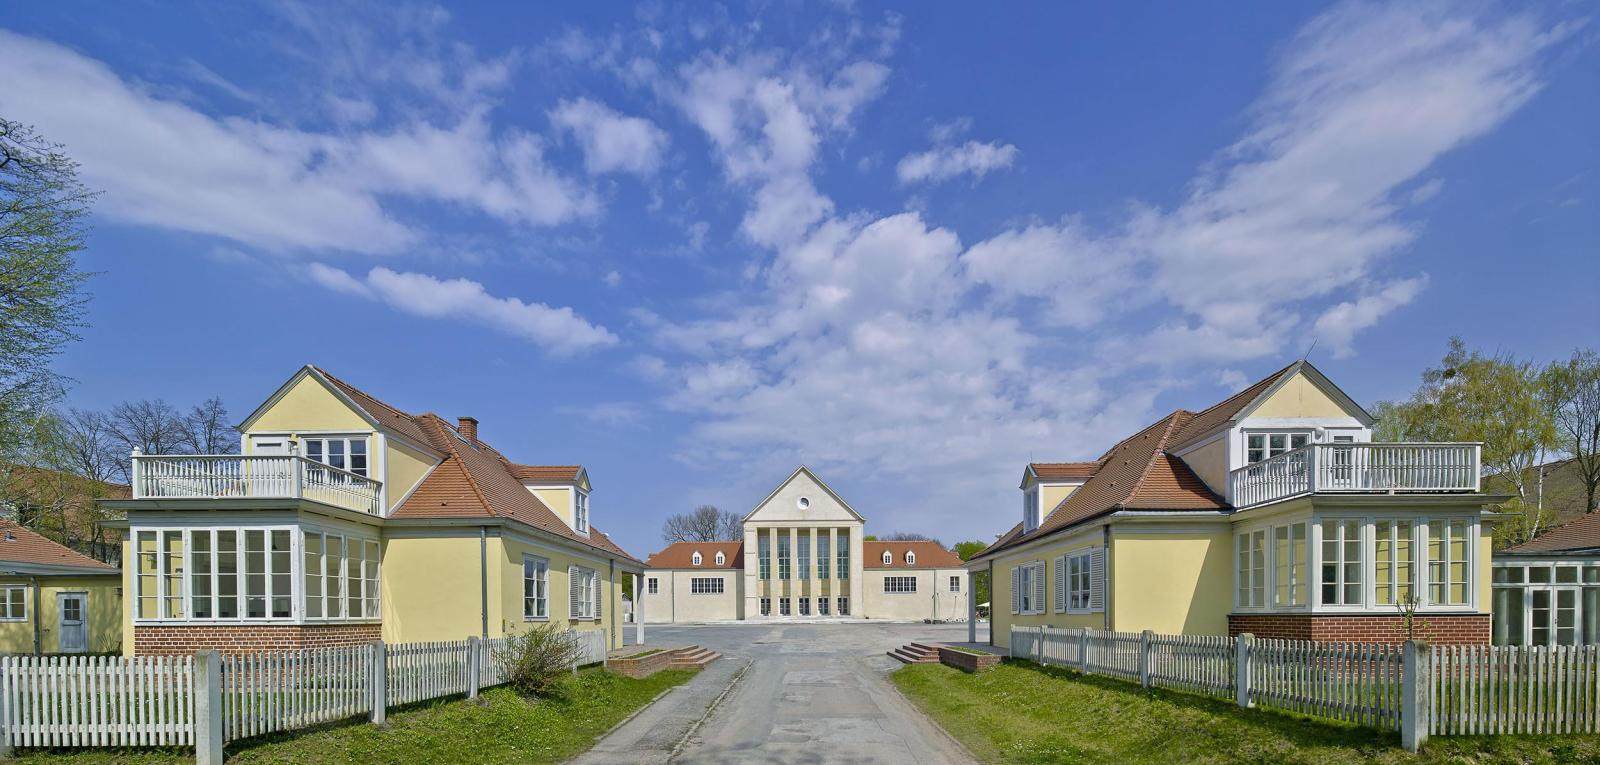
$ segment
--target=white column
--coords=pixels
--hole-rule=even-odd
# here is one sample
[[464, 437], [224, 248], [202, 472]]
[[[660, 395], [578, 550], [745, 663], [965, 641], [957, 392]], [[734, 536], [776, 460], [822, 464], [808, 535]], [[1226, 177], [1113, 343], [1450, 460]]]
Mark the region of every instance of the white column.
[[974, 579], [973, 574], [969, 569], [966, 573], [965, 590], [964, 594], [968, 604], [967, 612], [968, 626], [968, 643], [976, 643], [976, 611]]
[[769, 541], [769, 566], [768, 595], [770, 606], [769, 616], [776, 617], [778, 613], [778, 601], [780, 589], [779, 571], [777, 563], [778, 549], [778, 531], [776, 527], [767, 529]]
[[808, 560], [808, 571], [806, 572], [807, 596], [813, 598], [812, 609], [812, 617], [820, 616], [815, 606], [815, 597], [821, 590], [821, 583], [816, 576], [818, 548], [816, 543], [819, 529], [813, 527], [808, 530], [807, 544], [809, 549]]
[[640, 574], [633, 574], [634, 604], [634, 613], [636, 633], [636, 644], [643, 645], [645, 641], [644, 612], [644, 598], [645, 594], [644, 583], [644, 577]]
[[798, 600], [801, 590], [798, 568], [798, 528], [791, 527], [787, 530], [790, 543], [789, 555], [790, 577], [788, 590], [791, 604], [791, 616], [797, 616], [799, 612]]
[[830, 614], [838, 616], [837, 599], [840, 594], [839, 580], [837, 576], [837, 566], [838, 552], [837, 527], [828, 527], [829, 543], [828, 547], [829, 557], [827, 570], [829, 583], [828, 587], [830, 602]]

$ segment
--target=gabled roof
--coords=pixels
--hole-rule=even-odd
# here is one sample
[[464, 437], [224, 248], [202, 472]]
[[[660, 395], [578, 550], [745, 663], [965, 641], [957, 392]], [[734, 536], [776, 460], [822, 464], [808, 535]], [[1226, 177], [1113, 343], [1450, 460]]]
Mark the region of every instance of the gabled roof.
[[806, 475], [853, 517], [864, 522], [864, 518], [839, 495], [806, 466], [801, 465], [787, 478], [779, 484], [762, 500], [753, 507], [746, 515], [741, 518], [741, 522], [747, 521], [759, 510], [769, 502], [785, 487], [802, 474]]
[[1357, 418], [1369, 425], [1375, 420], [1369, 413], [1307, 360], [1300, 359], [1258, 381], [1195, 415], [1174, 438], [1171, 449], [1178, 450], [1216, 431], [1225, 425], [1247, 416], [1298, 374], [1302, 374], [1346, 409], [1356, 413]]
[[120, 573], [120, 569], [90, 558], [51, 540], [9, 519], [0, 519], [0, 571], [6, 570], [7, 564], [21, 564], [25, 566], [60, 566], [83, 570], [82, 573], [96, 573], [115, 574]]
[[1505, 550], [1502, 554], [1518, 555], [1567, 554], [1590, 551], [1600, 554], [1600, 512], [1591, 512], [1554, 527], [1533, 539]]
[[579, 482], [584, 471], [581, 465], [551, 466], [539, 466], [511, 464], [513, 475], [522, 480], [538, 483], [559, 483], [566, 484]]
[[[960, 568], [964, 564], [955, 553], [932, 541], [882, 541], [868, 540], [863, 542], [863, 566], [867, 569], [902, 569], [907, 570]], [[914, 553], [915, 565], [906, 565], [905, 556], [908, 551]], [[883, 553], [887, 550], [891, 555], [891, 564], [883, 564]]]
[[[471, 443], [452, 425], [433, 413], [413, 415], [390, 405], [315, 366], [307, 365], [269, 400], [269, 404], [306, 374], [316, 377], [376, 426], [438, 452], [443, 458], [391, 514], [390, 518], [417, 519], [501, 518], [513, 521], [634, 563], [639, 563], [591, 524], [589, 535], [581, 534], [569, 526], [521, 483], [516, 469], [532, 467], [514, 464], [481, 439]], [[265, 404], [246, 419], [246, 423], [269, 405]], [[576, 475], [582, 475], [582, 466], [574, 466]]]
[[1030, 477], [1044, 483], [1055, 482], [1080, 482], [1090, 477], [1100, 466], [1100, 462], [1035, 463], [1030, 463], [1025, 470], [1020, 488], [1026, 486]]
[[[647, 569], [743, 569], [743, 541], [720, 541], [718, 542], [680, 542], [672, 543], [662, 550], [649, 556], [645, 564]], [[698, 551], [702, 556], [702, 562], [700, 566], [693, 565], [693, 554]], [[724, 554], [724, 565], [718, 566], [715, 562], [718, 551]]]

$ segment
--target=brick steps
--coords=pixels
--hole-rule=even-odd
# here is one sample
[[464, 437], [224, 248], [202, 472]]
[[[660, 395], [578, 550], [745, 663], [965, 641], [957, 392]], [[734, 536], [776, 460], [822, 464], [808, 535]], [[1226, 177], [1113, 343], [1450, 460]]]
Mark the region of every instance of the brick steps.
[[676, 649], [669, 667], [685, 669], [701, 669], [721, 657], [720, 653], [694, 645]]
[[914, 642], [904, 646], [888, 651], [889, 656], [906, 664], [921, 663], [938, 663], [940, 659], [937, 647], [929, 644]]

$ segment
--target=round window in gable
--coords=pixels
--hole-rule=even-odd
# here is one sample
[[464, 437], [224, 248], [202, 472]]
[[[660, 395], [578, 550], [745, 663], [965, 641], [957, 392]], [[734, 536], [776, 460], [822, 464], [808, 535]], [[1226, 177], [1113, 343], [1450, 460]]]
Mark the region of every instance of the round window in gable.
[[805, 497], [799, 497], [796, 502], [797, 508], [801, 510], [805, 510], [809, 508], [810, 504], [809, 498]]

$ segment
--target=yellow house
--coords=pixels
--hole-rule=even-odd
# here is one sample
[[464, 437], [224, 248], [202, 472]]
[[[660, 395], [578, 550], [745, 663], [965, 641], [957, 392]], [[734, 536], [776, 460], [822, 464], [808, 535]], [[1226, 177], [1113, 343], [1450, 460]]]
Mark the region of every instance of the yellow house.
[[126, 652], [140, 654], [346, 645], [370, 641], [407, 642], [501, 637], [541, 622], [603, 632], [610, 647], [621, 647], [621, 577], [642, 574], [642, 566], [590, 523], [590, 478], [581, 466], [536, 466], [514, 463], [479, 437], [476, 419], [462, 416], [453, 425], [434, 414], [408, 414], [313, 366], [305, 366], [241, 423], [241, 454], [222, 456], [134, 455], [133, 498], [103, 503], [125, 512], [124, 565]]
[[15, 654], [112, 653], [122, 649], [120, 570], [72, 550], [7, 519], [0, 519], [0, 652]]
[[1319, 640], [1397, 641], [1406, 639], [1406, 611], [1414, 613], [1413, 633], [1439, 643], [1487, 643], [1490, 638], [1490, 537], [1483, 518], [1483, 506], [1505, 499], [1480, 493], [1478, 444], [1392, 444], [1371, 442], [1372, 417], [1311, 364], [1299, 360], [1205, 410], [1176, 410], [1086, 463], [1030, 463], [1022, 477], [1022, 520], [967, 563], [968, 571], [992, 574], [992, 643], [1004, 646], [1012, 626], [1074, 627], [1181, 634], [1237, 634]]

